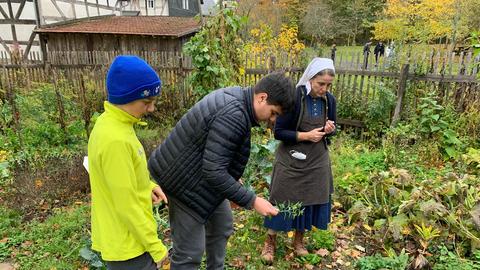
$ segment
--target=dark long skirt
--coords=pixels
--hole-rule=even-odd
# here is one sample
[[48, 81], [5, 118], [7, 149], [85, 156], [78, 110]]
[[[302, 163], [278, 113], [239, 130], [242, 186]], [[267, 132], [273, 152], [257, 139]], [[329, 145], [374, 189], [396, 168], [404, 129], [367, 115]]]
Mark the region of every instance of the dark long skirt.
[[286, 232], [294, 230], [302, 232], [306, 230], [311, 230], [313, 225], [316, 229], [326, 230], [331, 220], [331, 198], [330, 202], [323, 204], [319, 204], [315, 205], [305, 206], [303, 214], [292, 219], [287, 216], [283, 213], [279, 213], [277, 216], [271, 217], [266, 217], [264, 221], [264, 226], [269, 229], [276, 231], [281, 231]]

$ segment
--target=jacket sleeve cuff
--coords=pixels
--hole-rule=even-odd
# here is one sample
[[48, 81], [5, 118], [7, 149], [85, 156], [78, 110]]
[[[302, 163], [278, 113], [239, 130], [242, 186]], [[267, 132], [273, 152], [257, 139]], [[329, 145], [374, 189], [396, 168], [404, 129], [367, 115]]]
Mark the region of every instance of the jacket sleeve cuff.
[[151, 251], [149, 252], [151, 256], [155, 263], [157, 263], [163, 260], [168, 254], [167, 248], [166, 248], [164, 244], [160, 242], [159, 245], [159, 247], [156, 247], [155, 251]]
[[256, 197], [256, 196], [254, 193], [253, 195], [250, 200], [249, 200], [245, 206], [246, 209], [251, 210], [253, 207]]
[[158, 187], [158, 184], [151, 180], [150, 183], [150, 190], [154, 190], [152, 189], [156, 187], [157, 185]]

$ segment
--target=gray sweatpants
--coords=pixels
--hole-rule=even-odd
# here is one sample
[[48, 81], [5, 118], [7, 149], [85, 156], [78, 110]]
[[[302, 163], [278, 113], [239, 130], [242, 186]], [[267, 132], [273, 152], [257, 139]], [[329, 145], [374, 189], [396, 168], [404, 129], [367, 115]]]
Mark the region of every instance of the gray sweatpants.
[[206, 224], [201, 223], [190, 214], [177, 205], [175, 201], [169, 198], [169, 215], [171, 231], [171, 235], [173, 244], [170, 259], [170, 270], [199, 270], [204, 251], [206, 252], [207, 266], [207, 270], [223, 270], [226, 252], [226, 247], [229, 236], [233, 233], [233, 218], [229, 202], [227, 199], [217, 208], [209, 219]]
[[151, 256], [148, 252], [145, 253], [137, 257], [124, 261], [108, 261], [106, 262], [107, 268], [109, 270], [157, 270], [156, 264], [153, 260]]

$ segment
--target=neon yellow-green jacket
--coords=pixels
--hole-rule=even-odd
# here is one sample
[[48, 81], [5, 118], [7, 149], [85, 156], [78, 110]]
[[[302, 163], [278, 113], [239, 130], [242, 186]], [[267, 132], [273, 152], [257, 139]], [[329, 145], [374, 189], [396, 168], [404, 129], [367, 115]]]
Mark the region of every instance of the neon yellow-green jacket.
[[157, 225], [153, 216], [151, 192], [155, 185], [150, 179], [146, 158], [143, 147], [136, 136], [133, 125], [141, 120], [105, 101], [105, 112], [98, 118], [89, 138], [88, 149], [88, 157], [90, 180], [92, 196], [91, 218], [92, 236], [92, 249], [100, 252], [103, 259], [107, 261], [124, 261], [138, 256], [148, 251], [155, 262], [159, 262], [167, 253], [166, 248], [158, 238], [157, 231]]

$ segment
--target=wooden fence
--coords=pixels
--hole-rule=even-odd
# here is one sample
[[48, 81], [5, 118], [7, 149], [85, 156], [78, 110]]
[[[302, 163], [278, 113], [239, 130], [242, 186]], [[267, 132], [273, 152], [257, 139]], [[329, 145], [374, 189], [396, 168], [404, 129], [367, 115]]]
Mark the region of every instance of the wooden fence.
[[[444, 104], [453, 104], [460, 112], [470, 105], [480, 106], [480, 90], [478, 76], [479, 61], [473, 57], [472, 53], [439, 53], [432, 52], [419, 55], [409, 55], [405, 58], [381, 57], [377, 64], [373, 55], [365, 58], [360, 53], [336, 54], [336, 81], [332, 90], [337, 99], [339, 110], [343, 109], [342, 120], [343, 124], [362, 127], [363, 123], [353, 115], [349, 115], [345, 109], [348, 103], [358, 113], [367, 109], [369, 105], [379, 99], [378, 93], [383, 86], [394, 92], [397, 97], [397, 105], [391, 116], [393, 121], [398, 121], [404, 112], [414, 112], [419, 98], [427, 92], [434, 92]], [[119, 52], [103, 51], [91, 52], [48, 52], [48, 61], [43, 62], [37, 53], [31, 53], [27, 61], [21, 62], [0, 56], [0, 89], [4, 90], [0, 97], [16, 111], [14, 99], [15, 95], [24, 91], [30, 91], [35, 84], [45, 82], [56, 86], [59, 80], [70, 85], [83, 109], [85, 122], [88, 122], [92, 112], [102, 108], [88, 108], [88, 91], [95, 91], [105, 99], [105, 78], [108, 66]], [[190, 58], [178, 52], [159, 52], [129, 51], [121, 54], [131, 54], [140, 56], [156, 69], [160, 76], [165, 90], [161, 102], [166, 114], [169, 110], [173, 110], [191, 105], [191, 88], [186, 79], [193, 69]], [[263, 76], [274, 70], [287, 71], [294, 81], [298, 80], [312, 56], [293, 56], [288, 54], [266, 55], [251, 55], [242, 55], [243, 63], [242, 78], [240, 84], [244, 86], [253, 85]], [[21, 117], [15, 112], [17, 126]], [[60, 103], [57, 108], [60, 114], [62, 110]], [[61, 102], [61, 90], [58, 95]]]

